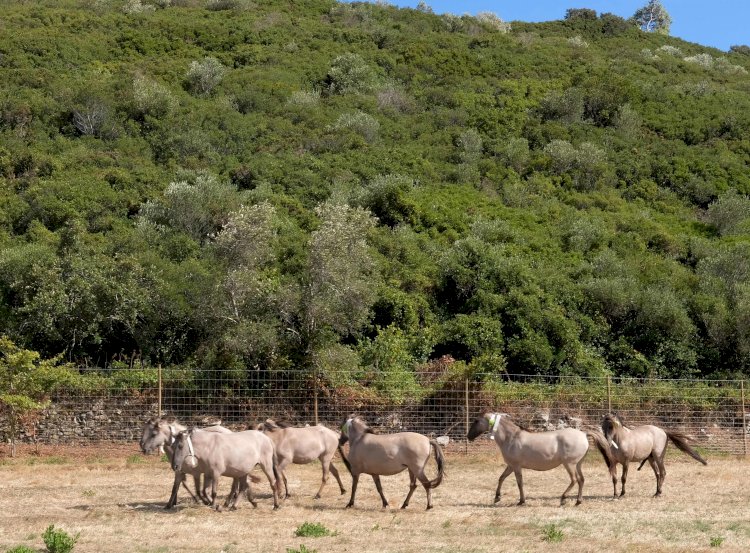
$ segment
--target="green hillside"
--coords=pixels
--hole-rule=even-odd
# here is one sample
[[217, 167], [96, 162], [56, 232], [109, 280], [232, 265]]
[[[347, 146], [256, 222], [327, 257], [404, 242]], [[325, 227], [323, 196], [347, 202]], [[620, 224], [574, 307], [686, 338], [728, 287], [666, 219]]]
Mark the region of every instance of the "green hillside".
[[488, 16], [440, 16], [420, 10], [316, 0], [127, 0], [6, 1], [0, 26], [0, 334], [47, 356], [59, 354], [80, 365], [105, 367], [131, 362], [187, 368], [237, 383], [295, 369], [361, 377], [394, 397], [418, 386], [421, 372], [452, 365], [472, 372], [657, 377], [737, 377], [750, 374], [750, 60], [741, 48], [728, 53], [638, 29], [618, 16], [581, 13], [563, 21], [508, 26]]

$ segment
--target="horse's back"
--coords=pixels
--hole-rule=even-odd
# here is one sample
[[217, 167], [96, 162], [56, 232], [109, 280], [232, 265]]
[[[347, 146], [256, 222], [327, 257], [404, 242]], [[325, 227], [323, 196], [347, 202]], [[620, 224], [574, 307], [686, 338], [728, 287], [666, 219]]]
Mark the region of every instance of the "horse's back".
[[541, 471], [550, 470], [564, 463], [576, 463], [587, 453], [589, 445], [587, 437], [583, 432], [572, 428], [565, 428], [559, 430], [535, 433], [527, 432], [522, 432], [507, 444], [499, 444], [505, 460], [509, 465], [519, 465], [523, 468]]
[[353, 466], [355, 462], [361, 467], [362, 472], [369, 474], [390, 475], [400, 473], [408, 467], [413, 470], [424, 465], [430, 453], [430, 442], [428, 438], [420, 434], [411, 432], [402, 432], [391, 434], [365, 434], [350, 451], [349, 459]]

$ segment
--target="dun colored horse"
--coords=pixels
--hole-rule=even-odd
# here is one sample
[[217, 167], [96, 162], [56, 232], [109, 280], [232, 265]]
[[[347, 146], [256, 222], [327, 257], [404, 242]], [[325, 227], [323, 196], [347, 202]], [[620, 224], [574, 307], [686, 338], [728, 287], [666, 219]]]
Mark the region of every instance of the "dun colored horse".
[[524, 468], [540, 471], [548, 471], [563, 464], [570, 477], [570, 483], [561, 496], [561, 506], [565, 503], [567, 494], [577, 482], [578, 490], [576, 505], [581, 504], [584, 479], [581, 467], [584, 458], [589, 448], [588, 436], [592, 437], [597, 447], [610, 464], [609, 450], [604, 435], [597, 430], [580, 431], [571, 427], [553, 431], [534, 433], [525, 431], [511, 421], [508, 414], [487, 412], [476, 418], [468, 433], [468, 439], [472, 441], [488, 430], [498, 446], [507, 465], [499, 479], [494, 500], [495, 504], [500, 501], [502, 482], [513, 472], [515, 476], [520, 494], [519, 506], [525, 503], [522, 474]]
[[176, 471], [196, 470], [211, 477], [211, 505], [215, 504], [217, 492], [217, 483], [220, 476], [229, 476], [235, 480], [230, 495], [227, 499], [227, 505], [234, 508], [238, 493], [249, 490], [246, 478], [258, 463], [269, 481], [273, 492], [274, 509], [278, 509], [278, 477], [276, 457], [272, 440], [262, 433], [254, 430], [227, 434], [222, 434], [200, 430], [181, 431], [175, 438], [172, 468]]
[[617, 414], [609, 413], [602, 419], [602, 429], [607, 440], [611, 447], [611, 461], [608, 465], [612, 479], [614, 491], [614, 497], [617, 497], [617, 463], [622, 464], [621, 489], [620, 497], [625, 495], [625, 484], [627, 479], [628, 467], [631, 461], [641, 461], [640, 469], [647, 460], [655, 474], [657, 485], [655, 498], [661, 495], [666, 473], [664, 461], [668, 440], [672, 441], [677, 448], [703, 464], [707, 466], [707, 461], [700, 456], [688, 443], [689, 437], [678, 431], [664, 429], [651, 425], [628, 427]]
[[257, 430], [262, 431], [273, 441], [278, 461], [278, 469], [284, 482], [285, 492], [285, 497], [290, 497], [285, 470], [290, 463], [297, 464], [307, 464], [317, 459], [321, 462], [322, 470], [322, 482], [314, 499], [320, 499], [323, 488], [327, 484], [329, 469], [339, 484], [341, 495], [346, 492], [336, 468], [332, 463], [332, 459], [335, 454], [339, 439], [339, 435], [334, 431], [322, 425], [301, 428], [291, 427], [284, 423], [268, 419], [263, 423], [257, 426]]
[[[360, 417], [352, 416], [343, 423], [339, 447], [342, 458], [352, 476], [352, 488], [350, 500], [346, 507], [353, 507], [358, 481], [361, 474], [371, 474], [385, 509], [389, 505], [383, 493], [380, 479], [380, 475], [395, 475], [408, 468], [410, 479], [410, 489], [401, 508], [406, 508], [417, 486], [416, 482], [418, 478], [427, 492], [427, 510], [432, 508], [431, 490], [441, 484], [444, 474], [444, 458], [442, 450], [437, 442], [418, 433], [404, 432], [385, 435], [376, 435]], [[434, 479], [429, 481], [424, 471], [429, 459], [431, 446], [433, 447], [439, 475]], [[348, 459], [344, 454], [341, 448], [348, 440], [350, 444]]]
[[[188, 429], [175, 421], [170, 423], [163, 419], [153, 418], [144, 423], [140, 445], [143, 454], [149, 454], [154, 451], [163, 449], [171, 463], [173, 458], [175, 437], [181, 432]], [[171, 508], [176, 504], [178, 491], [181, 484], [188, 492], [194, 501], [202, 501], [206, 504], [210, 503], [206, 493], [206, 489], [210, 483], [210, 479], [206, 479], [201, 487], [201, 473], [187, 466], [185, 471], [176, 471], [170, 499], [164, 508]], [[190, 473], [193, 477], [197, 496], [192, 493], [185, 483], [186, 473]], [[218, 425], [203, 428], [205, 431], [229, 434], [230, 430]], [[254, 482], [260, 481], [257, 477], [251, 476]]]

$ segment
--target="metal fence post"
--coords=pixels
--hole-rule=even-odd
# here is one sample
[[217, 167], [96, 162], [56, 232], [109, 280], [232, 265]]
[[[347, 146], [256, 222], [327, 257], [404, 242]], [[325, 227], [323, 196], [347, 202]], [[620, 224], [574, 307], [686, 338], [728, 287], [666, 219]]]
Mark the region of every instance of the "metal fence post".
[[314, 410], [314, 419], [315, 425], [319, 425], [318, 404], [318, 378], [317, 367], [314, 374], [313, 390]]
[[465, 429], [464, 438], [465, 450], [465, 454], [468, 454], [468, 442], [469, 420], [469, 382], [468, 378], [465, 378]]
[[158, 416], [160, 420], [163, 414], [162, 405], [162, 368], [160, 363], [158, 366]]
[[607, 377], [607, 407], [608, 413], [612, 413], [611, 400], [611, 377], [609, 374]]
[[746, 412], [745, 401], [744, 380], [740, 380], [741, 394], [742, 423], [743, 450], [743, 455], [747, 457], [747, 417]]

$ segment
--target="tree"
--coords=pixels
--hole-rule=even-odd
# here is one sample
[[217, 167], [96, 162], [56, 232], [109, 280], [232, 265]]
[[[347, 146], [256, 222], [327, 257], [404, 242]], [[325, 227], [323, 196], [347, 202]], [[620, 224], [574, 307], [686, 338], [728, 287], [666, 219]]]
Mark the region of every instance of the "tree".
[[597, 14], [596, 10], [584, 8], [570, 8], [566, 10], [565, 20], [597, 20]]
[[11, 456], [15, 456], [17, 436], [24, 418], [46, 407], [49, 403], [49, 394], [57, 386], [73, 379], [75, 375], [70, 365], [60, 364], [60, 356], [42, 360], [38, 352], [22, 349], [15, 344], [8, 338], [3, 335], [0, 339], [0, 405], [8, 422], [11, 448]]
[[672, 20], [670, 16], [662, 4], [659, 0], [650, 0], [647, 4], [636, 11], [633, 17], [634, 22], [638, 25], [640, 29], [646, 32], [656, 32], [664, 34], [669, 34], [670, 27]]
[[368, 210], [343, 204], [325, 203], [315, 210], [322, 223], [311, 235], [307, 264], [299, 292], [298, 327], [296, 331], [304, 351], [302, 352], [308, 360], [318, 346], [324, 345], [331, 333], [343, 336], [354, 333], [366, 323], [376, 296], [376, 275], [375, 266], [366, 239], [366, 234], [376, 223]]

